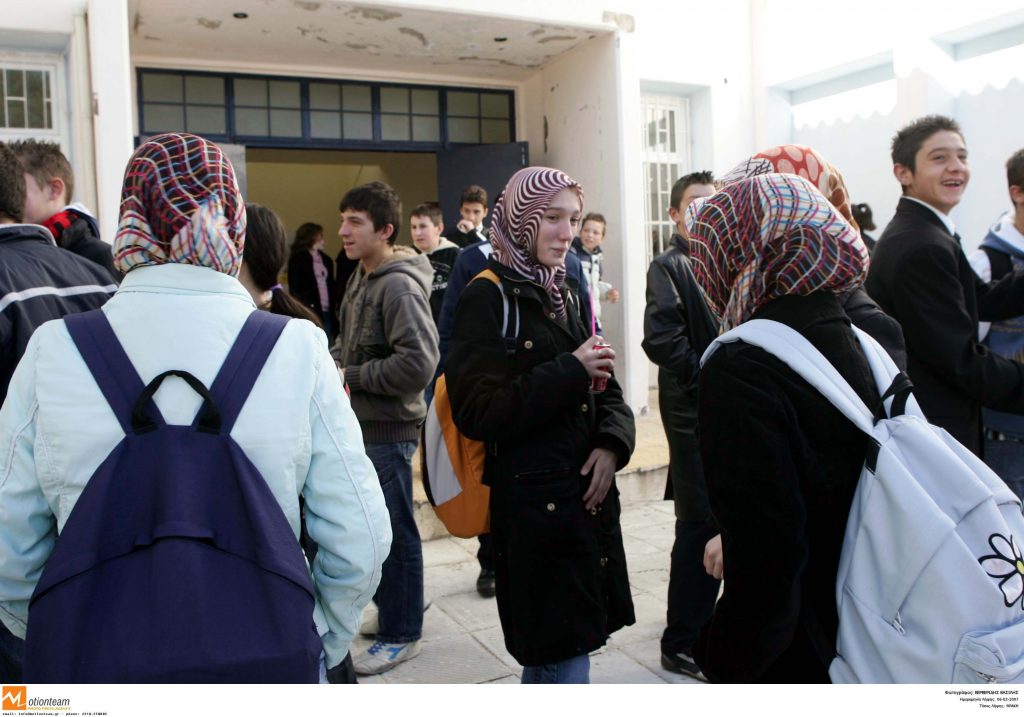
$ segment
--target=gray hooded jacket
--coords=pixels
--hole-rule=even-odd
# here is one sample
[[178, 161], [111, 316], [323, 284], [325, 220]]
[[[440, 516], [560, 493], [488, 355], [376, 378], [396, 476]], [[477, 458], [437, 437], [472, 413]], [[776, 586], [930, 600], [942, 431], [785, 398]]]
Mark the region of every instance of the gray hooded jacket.
[[427, 413], [422, 392], [432, 378], [439, 359], [438, 338], [428, 301], [434, 271], [427, 257], [406, 246], [396, 246], [393, 255], [367, 275], [360, 265], [350, 279], [339, 312], [339, 334], [331, 353], [344, 369], [345, 380], [350, 389], [352, 406], [362, 428], [364, 441], [370, 443], [387, 443], [418, 439], [418, 428]]

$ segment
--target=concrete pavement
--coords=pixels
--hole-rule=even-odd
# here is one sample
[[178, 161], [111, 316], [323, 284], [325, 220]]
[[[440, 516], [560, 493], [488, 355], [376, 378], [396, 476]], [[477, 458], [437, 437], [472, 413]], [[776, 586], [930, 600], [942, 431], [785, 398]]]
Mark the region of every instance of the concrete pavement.
[[[425, 596], [433, 603], [424, 616], [423, 645], [421, 655], [381, 675], [359, 678], [363, 684], [400, 683], [441, 684], [464, 683], [519, 683], [521, 668], [505, 649], [494, 598], [481, 598], [474, 588], [479, 569], [475, 556], [478, 541], [444, 537], [424, 542]], [[671, 501], [624, 501], [621, 521], [637, 623], [615, 633], [605, 647], [591, 655], [591, 680], [595, 683], [627, 684], [702, 683], [667, 671], [660, 666], [660, 636], [664, 628], [670, 551], [674, 536], [673, 507]], [[352, 647], [354, 657], [371, 645], [370, 639], [357, 638]], [[633, 480], [628, 474], [620, 482]]]

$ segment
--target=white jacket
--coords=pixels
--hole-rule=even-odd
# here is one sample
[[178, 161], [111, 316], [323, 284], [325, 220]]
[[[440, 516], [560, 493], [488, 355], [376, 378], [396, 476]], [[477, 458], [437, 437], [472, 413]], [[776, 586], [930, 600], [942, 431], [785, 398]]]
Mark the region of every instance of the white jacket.
[[[292, 320], [282, 333], [230, 434], [266, 480], [297, 537], [300, 529], [299, 494], [307, 500], [307, 531], [320, 548], [311, 570], [317, 598], [314, 618], [323, 640], [328, 667], [342, 661], [358, 626], [361, 612], [376, 590], [392, 539], [389, 519], [376, 473], [364, 450], [360, 429], [344, 392], [323, 332], [306, 321]], [[29, 600], [53, 546], [89, 478], [125, 435], [87, 368], [62, 321], [50, 321], [36, 330], [14, 375], [0, 415], [0, 618], [16, 636], [25, 636]], [[256, 309], [248, 293], [236, 279], [207, 268], [174, 264], [134, 268], [103, 310], [144, 383], [166, 370], [183, 368], [209, 387], [249, 313]], [[154, 398], [168, 424], [191, 424], [202, 399], [180, 379], [164, 382]]]

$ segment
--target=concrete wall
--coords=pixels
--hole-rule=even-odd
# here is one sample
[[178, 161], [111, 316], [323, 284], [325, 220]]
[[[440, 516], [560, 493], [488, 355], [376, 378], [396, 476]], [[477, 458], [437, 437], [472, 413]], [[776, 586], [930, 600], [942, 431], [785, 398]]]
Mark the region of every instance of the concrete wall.
[[323, 225], [326, 241], [325, 250], [333, 259], [341, 249], [341, 242], [337, 234], [339, 226], [338, 202], [351, 187], [373, 181], [383, 181], [395, 188], [403, 202], [403, 223], [397, 241], [411, 246], [409, 231], [409, 211], [420, 202], [436, 200], [436, 162], [432, 154], [256, 149], [248, 149], [246, 155], [248, 182], [248, 200], [265, 205], [281, 216], [291, 240], [298, 226], [309, 221]]

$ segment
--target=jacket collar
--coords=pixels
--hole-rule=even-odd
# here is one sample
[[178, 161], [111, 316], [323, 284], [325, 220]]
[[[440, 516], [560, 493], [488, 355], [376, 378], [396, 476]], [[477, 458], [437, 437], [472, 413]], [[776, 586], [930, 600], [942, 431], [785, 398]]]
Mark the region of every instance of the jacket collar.
[[802, 333], [811, 326], [821, 323], [841, 321], [849, 325], [850, 321], [844, 311], [837, 295], [827, 291], [819, 291], [803, 296], [789, 295], [775, 298], [758, 309], [751, 318], [758, 319], [767, 319], [779, 321]]
[[183, 264], [164, 264], [162, 265], [144, 265], [133, 269], [126, 274], [113, 300], [122, 294], [139, 293], [158, 293], [180, 295], [218, 295], [245, 302], [255, 308], [255, 304], [247, 291], [236, 278], [210, 268]]
[[898, 204], [897, 211], [910, 213], [926, 219], [933, 224], [946, 230], [951, 237], [956, 236], [955, 226], [949, 217], [925, 202], [908, 196], [902, 196]]
[[44, 242], [51, 245], [55, 245], [53, 238], [49, 231], [43, 226], [32, 224], [0, 224], [0, 242], [32, 239]]

